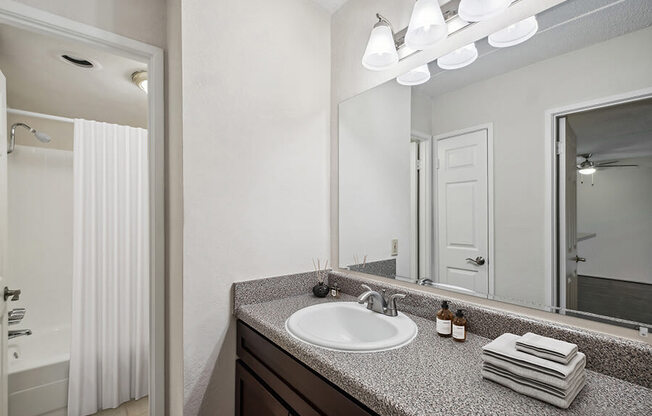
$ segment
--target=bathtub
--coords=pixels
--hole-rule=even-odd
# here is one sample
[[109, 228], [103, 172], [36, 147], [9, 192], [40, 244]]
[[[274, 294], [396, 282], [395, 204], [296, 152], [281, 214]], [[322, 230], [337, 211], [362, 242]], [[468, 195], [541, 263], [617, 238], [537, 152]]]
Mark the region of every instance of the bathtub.
[[9, 415], [14, 416], [37, 416], [41, 415], [54, 416], [65, 416], [67, 405], [69, 363], [70, 351], [70, 328], [58, 329], [33, 329], [33, 335], [20, 337], [10, 340], [8, 346], [8, 353]]

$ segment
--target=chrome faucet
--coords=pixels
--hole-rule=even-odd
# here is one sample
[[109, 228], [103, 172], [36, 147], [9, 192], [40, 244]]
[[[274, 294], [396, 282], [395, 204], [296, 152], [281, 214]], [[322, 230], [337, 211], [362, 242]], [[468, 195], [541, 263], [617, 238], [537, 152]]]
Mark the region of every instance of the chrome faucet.
[[17, 337], [24, 336], [32, 335], [32, 331], [29, 329], [24, 329], [20, 330], [9, 330], [8, 333], [8, 339], [12, 339]]
[[363, 284], [362, 287], [367, 290], [359, 296], [358, 303], [362, 304], [366, 303], [369, 310], [389, 316], [398, 316], [398, 311], [396, 305], [396, 299], [401, 299], [406, 297], [406, 295], [399, 293], [391, 295], [387, 297], [383, 288], [382, 294], [376, 291], [374, 291], [367, 285]]

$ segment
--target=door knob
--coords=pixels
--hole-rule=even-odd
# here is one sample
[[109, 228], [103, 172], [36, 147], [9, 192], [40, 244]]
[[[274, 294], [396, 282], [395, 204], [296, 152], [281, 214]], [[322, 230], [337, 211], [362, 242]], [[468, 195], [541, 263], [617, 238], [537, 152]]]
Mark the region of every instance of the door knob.
[[577, 262], [586, 262], [586, 258], [580, 257], [576, 255], [574, 259]]
[[485, 260], [483, 257], [479, 256], [474, 259], [470, 258], [466, 258], [466, 260], [480, 266], [485, 264]]
[[4, 300], [6, 301], [10, 296], [12, 301], [18, 301], [21, 293], [21, 289], [11, 290], [7, 287], [5, 287], [4, 290]]

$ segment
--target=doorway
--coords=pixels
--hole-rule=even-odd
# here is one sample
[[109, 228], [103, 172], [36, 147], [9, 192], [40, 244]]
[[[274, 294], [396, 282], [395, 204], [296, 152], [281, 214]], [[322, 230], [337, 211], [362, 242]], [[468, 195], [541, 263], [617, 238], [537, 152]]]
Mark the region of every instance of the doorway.
[[[567, 112], [555, 118], [557, 141], [555, 164], [556, 178], [556, 213], [555, 217], [556, 239], [556, 307], [562, 312], [633, 328], [652, 323], [652, 309], [648, 306], [652, 295], [652, 276], [646, 263], [652, 248], [652, 194], [647, 190], [652, 189], [652, 98], [648, 94], [603, 105]], [[593, 315], [607, 315], [599, 318]]]

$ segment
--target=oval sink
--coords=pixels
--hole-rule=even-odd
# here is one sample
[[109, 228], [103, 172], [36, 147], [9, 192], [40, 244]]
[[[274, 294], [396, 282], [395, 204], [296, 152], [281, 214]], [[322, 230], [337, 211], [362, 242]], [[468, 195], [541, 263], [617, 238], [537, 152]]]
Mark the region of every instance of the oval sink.
[[410, 343], [417, 335], [417, 326], [409, 317], [399, 312], [398, 316], [391, 317], [368, 310], [366, 306], [353, 302], [335, 302], [315, 305], [301, 309], [290, 316], [285, 323], [286, 330], [295, 338], [312, 345], [336, 351], [355, 352], [376, 352], [399, 348]]

